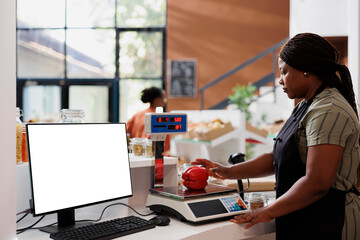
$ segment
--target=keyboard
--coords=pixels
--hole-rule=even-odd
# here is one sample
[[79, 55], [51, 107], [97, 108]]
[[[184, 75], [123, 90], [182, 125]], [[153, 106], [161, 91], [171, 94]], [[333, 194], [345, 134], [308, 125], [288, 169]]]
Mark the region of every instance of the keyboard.
[[135, 216], [127, 216], [129, 217], [119, 218], [84, 226], [74, 229], [66, 230], [50, 234], [50, 239], [61, 240], [105, 240], [112, 239], [126, 235], [150, 229], [155, 227], [155, 223], [150, 223], [146, 220], [142, 218]]

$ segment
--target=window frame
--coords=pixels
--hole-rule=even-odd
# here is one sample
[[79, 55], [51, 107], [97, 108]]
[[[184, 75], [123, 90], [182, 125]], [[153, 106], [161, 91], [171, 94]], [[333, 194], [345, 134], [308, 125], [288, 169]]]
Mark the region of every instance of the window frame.
[[[162, 47], [161, 51], [162, 57], [162, 74], [158, 77], [145, 77], [137, 76], [136, 79], [147, 80], [157, 80], [161, 79], [162, 83], [162, 88], [166, 89], [165, 71], [166, 69], [166, 22], [164, 27], [109, 27], [105, 28], [97, 27], [71, 28], [66, 27], [62, 28], [31, 28], [17, 27], [15, 31], [24, 30], [50, 30], [59, 29], [65, 31], [64, 52], [65, 57], [64, 60], [64, 77], [60, 78], [20, 78], [17, 73], [16, 98], [16, 103], [18, 107], [23, 108], [23, 95], [24, 87], [31, 85], [46, 86], [59, 86], [61, 89], [61, 109], [69, 108], [69, 89], [71, 85], [84, 86], [107, 86], [109, 93], [109, 105], [108, 113], [109, 111], [108, 122], [119, 122], [120, 116], [120, 81], [123, 80], [134, 79], [134, 77], [120, 77], [120, 50], [121, 46], [119, 45], [120, 33], [127, 32], [160, 32], [162, 35]], [[101, 29], [115, 29], [115, 61], [115, 74], [114, 78], [67, 78], [67, 63], [66, 59], [68, 54], [67, 49], [67, 29], [94, 29], [92, 30]], [[18, 33], [17, 35], [17, 42], [18, 40]], [[116, 13], [114, 17], [116, 18]]]

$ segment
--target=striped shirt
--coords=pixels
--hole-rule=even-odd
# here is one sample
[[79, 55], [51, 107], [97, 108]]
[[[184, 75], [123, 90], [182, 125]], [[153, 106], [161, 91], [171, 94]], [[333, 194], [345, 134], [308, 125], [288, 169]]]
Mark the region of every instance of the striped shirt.
[[[356, 185], [357, 177], [357, 169], [360, 163], [359, 146], [360, 125], [355, 113], [347, 101], [336, 88], [331, 88], [323, 91], [314, 98], [313, 102], [309, 107], [308, 111], [300, 122], [297, 132], [298, 146], [302, 161], [306, 164], [307, 152], [307, 147], [322, 144], [332, 144], [344, 147], [343, 153], [333, 186], [336, 189], [346, 191]], [[360, 201], [359, 197], [352, 193], [346, 194], [345, 209], [345, 216], [343, 232], [343, 240], [360, 240]], [[303, 104], [301, 101], [298, 105]]]

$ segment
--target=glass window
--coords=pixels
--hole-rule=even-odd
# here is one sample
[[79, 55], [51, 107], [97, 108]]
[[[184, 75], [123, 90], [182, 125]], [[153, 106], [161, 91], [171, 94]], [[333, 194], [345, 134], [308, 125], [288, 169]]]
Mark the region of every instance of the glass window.
[[120, 32], [120, 56], [119, 60], [120, 68], [120, 78], [134, 78], [157, 77], [157, 78], [162, 76], [162, 61], [163, 56], [162, 51], [163, 43], [162, 38], [163, 36], [161, 32], [136, 32], [134, 31], [130, 32]]
[[115, 30], [94, 29], [69, 29], [67, 32], [67, 78], [114, 78], [115, 70]]
[[17, 73], [19, 78], [64, 78], [64, 46], [65, 34], [64, 30], [18, 30], [17, 35]]
[[114, 18], [115, 10], [115, 0], [67, 0], [67, 26], [70, 27], [115, 27], [115, 16]]
[[141, 102], [136, 94], [144, 88], [154, 85], [160, 87], [164, 85], [164, 75], [166, 19], [166, 0], [17, 0], [17, 76], [18, 86], [17, 105], [24, 110], [25, 118], [30, 119], [59, 119], [61, 108], [83, 108], [86, 114], [85, 120], [89, 122], [95, 122], [127, 120], [129, 116], [141, 108], [137, 104]]
[[23, 28], [65, 28], [65, 0], [17, 0], [17, 26]]
[[69, 87], [69, 109], [80, 109], [84, 110], [85, 114], [85, 122], [108, 122], [109, 110], [109, 88], [106, 86], [73, 86], [75, 85]]
[[165, 26], [166, 20], [166, 1], [162, 0], [117, 0], [117, 27], [161, 27]]
[[120, 83], [120, 122], [126, 122], [136, 113], [145, 109], [150, 105], [142, 103], [140, 99], [141, 91], [144, 89], [152, 86], [162, 88], [162, 79], [154, 80], [131, 79], [129, 80], [121, 80]]
[[31, 120], [32, 121], [59, 122], [60, 118], [59, 111], [60, 113], [61, 92], [61, 88], [57, 86], [25, 86], [23, 93], [23, 121], [27, 122]]

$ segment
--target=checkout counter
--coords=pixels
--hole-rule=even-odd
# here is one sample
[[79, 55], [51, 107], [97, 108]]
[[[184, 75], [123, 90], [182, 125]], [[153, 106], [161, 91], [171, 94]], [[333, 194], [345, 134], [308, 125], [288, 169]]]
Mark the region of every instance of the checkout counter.
[[[242, 224], [238, 225], [226, 220], [216, 221], [203, 224], [194, 224], [181, 221], [175, 217], [171, 217], [170, 225], [162, 227], [158, 226], [152, 229], [118, 238], [128, 240], [148, 239], [165, 240], [173, 239], [196, 240], [204, 239], [208, 240], [215, 239], [229, 240], [236, 239], [268, 240], [275, 240], [275, 222], [264, 223], [260, 223], [248, 229], [244, 229]], [[133, 185], [133, 197], [126, 199], [96, 205], [76, 210], [77, 219], [97, 219], [105, 207], [115, 202], [119, 202], [128, 204], [143, 214], [151, 212], [145, 205], [151, 184], [149, 181], [154, 160], [149, 158], [137, 157], [130, 155], [130, 163]], [[30, 198], [30, 187], [28, 169], [28, 164], [17, 165], [17, 213], [28, 208], [28, 201]], [[164, 183], [177, 183], [177, 166], [178, 162], [177, 158], [169, 157], [164, 157]], [[118, 206], [113, 206], [107, 209], [102, 220], [106, 220], [114, 218], [137, 214], [125, 206], [120, 205]], [[29, 230], [16, 236], [18, 240], [41, 240], [50, 239], [49, 234], [36, 230]], [[28, 226], [36, 221], [39, 217], [35, 218], [29, 215], [17, 225], [17, 228]], [[49, 214], [37, 225], [41, 226], [52, 223], [56, 220], [56, 214]], [[273, 192], [267, 192], [271, 201]], [[142, 218], [151, 219], [153, 215]]]
[[[165, 206], [176, 206], [172, 208], [180, 212], [186, 218], [172, 217], [169, 225], [162, 227], [158, 226], [152, 229], [121, 237], [121, 239], [185, 239], [189, 240], [194, 239], [225, 239], [275, 239], [275, 226], [274, 222], [256, 224], [256, 225], [246, 230], [242, 227], [246, 224], [235, 224], [228, 220], [220, 220], [224, 217], [230, 217], [250, 211], [236, 193], [236, 189], [222, 185], [210, 184], [202, 191], [206, 192], [190, 198], [177, 191], [175, 195], [166, 196], [171, 192], [165, 189], [178, 188], [178, 159], [174, 157], [162, 157], [163, 167], [163, 181], [161, 186], [155, 187], [153, 179], [159, 155], [155, 153], [155, 158], [137, 157], [130, 153], [130, 165], [133, 193], [133, 197], [76, 209], [77, 220], [86, 219], [98, 219], [103, 209], [107, 206], [116, 203], [126, 204], [132, 207], [139, 212], [145, 214], [150, 213], [152, 209], [158, 212], [153, 206], [159, 206], [158, 198], [163, 198], [167, 199], [164, 204]], [[186, 131], [186, 116], [180, 114], [175, 116], [155, 115], [151, 125], [159, 125], [151, 129], [155, 137], [156, 141], [163, 141], [164, 135], [161, 129], [164, 125], [168, 130], [179, 130]], [[17, 212], [20, 212], [29, 207], [30, 192], [29, 173], [28, 164], [17, 165]], [[108, 220], [137, 214], [125, 206], [121, 205], [116, 205], [106, 210], [101, 220]], [[35, 240], [49, 239], [49, 234], [35, 230], [28, 230], [16, 236], [20, 240]], [[39, 217], [34, 218], [30, 215], [17, 224], [17, 228], [27, 227], [37, 221]], [[196, 215], [190, 205], [201, 206], [203, 215], [205, 209], [206, 214], [206, 218], [202, 218], [198, 216], [191, 218], [191, 211]], [[56, 214], [49, 214], [37, 225], [42, 226], [56, 222]], [[217, 206], [224, 205], [224, 211], [220, 213], [207, 213], [206, 208], [211, 209], [212, 203], [216, 202]], [[163, 121], [165, 117], [175, 120], [167, 125]], [[244, 208], [234, 210], [233, 207], [238, 205]], [[183, 199], [176, 199], [179, 195], [187, 197]], [[148, 219], [154, 217], [152, 215], [141, 218]], [[231, 204], [227, 204], [227, 200], [233, 200]], [[175, 202], [181, 205], [170, 205]], [[216, 188], [214, 192], [207, 190]]]

